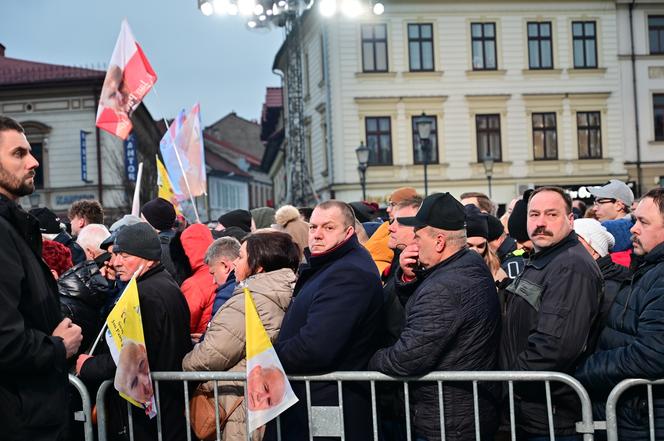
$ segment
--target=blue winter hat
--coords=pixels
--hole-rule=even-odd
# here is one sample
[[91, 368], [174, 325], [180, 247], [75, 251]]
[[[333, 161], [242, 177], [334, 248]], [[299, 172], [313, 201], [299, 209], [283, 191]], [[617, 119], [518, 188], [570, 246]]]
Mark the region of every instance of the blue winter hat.
[[615, 244], [612, 249], [612, 252], [617, 252], [629, 250], [633, 248], [630, 230], [634, 224], [634, 222], [630, 216], [618, 219], [605, 221], [601, 223], [607, 230], [610, 233], [615, 237]]

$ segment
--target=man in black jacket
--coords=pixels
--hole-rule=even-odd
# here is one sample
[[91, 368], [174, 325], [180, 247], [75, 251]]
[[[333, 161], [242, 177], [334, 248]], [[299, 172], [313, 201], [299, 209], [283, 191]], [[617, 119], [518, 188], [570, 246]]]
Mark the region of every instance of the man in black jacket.
[[[664, 189], [660, 188], [647, 192], [635, 210], [636, 222], [631, 229], [634, 253], [644, 258], [631, 279], [623, 284], [610, 309], [606, 325], [601, 334], [596, 350], [577, 371], [576, 376], [588, 390], [593, 400], [595, 418], [604, 419], [606, 397], [615, 385], [626, 378], [640, 378], [659, 379], [664, 377], [664, 272]], [[618, 419], [619, 439], [627, 441], [649, 439], [648, 401], [645, 389], [633, 388], [623, 395], [618, 407]], [[654, 388], [654, 401], [655, 439], [661, 439], [664, 434], [664, 395], [660, 388]]]
[[[331, 199], [320, 204], [314, 210], [310, 218], [308, 262], [300, 268], [298, 281], [294, 289], [293, 300], [285, 314], [275, 349], [287, 374], [314, 374], [338, 371], [364, 371], [370, 356], [375, 349], [383, 299], [378, 271], [368, 252], [359, 243], [354, 230], [355, 218], [350, 205]], [[371, 438], [371, 411], [368, 387], [351, 382], [343, 386], [343, 414], [345, 439], [351, 441], [364, 441]], [[308, 440], [307, 393], [304, 384], [293, 383], [293, 389], [300, 401], [281, 415], [282, 439], [293, 441]], [[339, 393], [335, 383], [312, 382], [311, 387], [311, 405], [316, 406], [337, 406]], [[267, 439], [277, 439], [270, 431], [275, 427], [272, 423], [266, 435]]]
[[[598, 318], [603, 290], [602, 276], [595, 262], [579, 242], [574, 231], [571, 198], [559, 187], [542, 187], [532, 192], [527, 207], [527, 230], [535, 251], [522, 272], [506, 289], [506, 310], [500, 348], [500, 369], [515, 371], [554, 371], [572, 374], [584, 354], [588, 352], [592, 337], [593, 325]], [[520, 438], [528, 439], [549, 435], [545, 385], [537, 386], [520, 382], [515, 389], [517, 397], [515, 401]], [[572, 390], [564, 386], [552, 384], [553, 423], [557, 439], [576, 439], [575, 424], [581, 412], [578, 400]]]
[[33, 156], [22, 126], [10, 118], [0, 116], [0, 245], [0, 330], [0, 425], [3, 429], [2, 440], [60, 440], [64, 438], [68, 415], [67, 394], [68, 383], [66, 359], [77, 351], [82, 338], [80, 328], [62, 317], [58, 303], [57, 287], [54, 279], [41, 257], [42, 241], [38, 221], [17, 204], [18, 199], [33, 192], [35, 171], [39, 164]]
[[[148, 363], [151, 371], [180, 371], [182, 359], [192, 348], [189, 332], [189, 309], [185, 299], [176, 283], [160, 263], [161, 247], [156, 231], [147, 223], [139, 223], [120, 229], [113, 245], [113, 264], [118, 278], [127, 283], [138, 270], [137, 283]], [[160, 406], [158, 411], [161, 415], [163, 439], [169, 441], [186, 439], [183, 391], [181, 385], [174, 382], [160, 383]], [[105, 343], [100, 343], [100, 355], [93, 356], [83, 355], [79, 356], [76, 367], [80, 377], [87, 384], [94, 386], [115, 376], [116, 366]], [[109, 423], [109, 439], [128, 439], [128, 428], [126, 402], [113, 393]], [[134, 440], [157, 440], [157, 418], [150, 420], [141, 409], [132, 405]]]
[[[463, 206], [448, 193], [437, 193], [426, 198], [416, 216], [396, 219], [400, 224], [415, 226], [415, 244], [405, 248], [404, 254], [411, 248], [417, 252], [417, 268], [414, 273], [419, 284], [405, 304], [406, 322], [399, 339], [393, 346], [379, 350], [370, 360], [369, 368], [389, 375], [402, 376], [418, 376], [440, 370], [494, 370], [498, 359], [495, 349], [498, 343], [500, 324], [500, 310], [492, 275], [481, 256], [466, 247], [465, 214]], [[474, 439], [475, 431], [472, 387], [468, 384], [446, 383], [444, 397], [444, 417], [447, 440], [461, 440]], [[411, 409], [416, 438], [431, 441], [441, 439], [438, 393], [437, 384], [418, 384], [411, 386]], [[481, 387], [479, 395], [480, 432], [482, 439], [492, 439], [498, 420], [492, 390]], [[404, 280], [399, 270], [396, 276]]]

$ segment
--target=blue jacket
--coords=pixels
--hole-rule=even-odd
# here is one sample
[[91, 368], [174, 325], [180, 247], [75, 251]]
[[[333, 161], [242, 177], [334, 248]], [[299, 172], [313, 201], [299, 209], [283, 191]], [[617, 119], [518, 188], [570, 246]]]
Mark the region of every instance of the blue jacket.
[[[594, 402], [594, 409], [597, 417], [603, 418], [605, 401], [610, 390], [621, 381], [628, 378], [641, 378], [658, 379], [664, 377], [664, 243], [661, 243], [645, 256], [644, 260], [631, 278], [623, 284], [609, 312], [607, 323], [600, 336], [596, 350], [577, 371], [576, 376], [588, 390]], [[643, 387], [627, 390], [618, 406], [619, 439], [624, 440], [648, 439], [648, 415], [647, 396]], [[654, 388], [655, 424], [657, 433], [661, 436], [664, 431], [664, 394], [658, 388]]]
[[232, 295], [236, 285], [236, 281], [234, 271], [231, 271], [228, 276], [226, 282], [218, 287], [216, 291], [215, 297], [213, 303], [211, 317], [214, 317], [215, 314]]
[[[310, 256], [307, 264], [301, 268], [291, 304], [285, 315], [275, 349], [287, 374], [315, 374], [336, 371], [361, 371], [366, 369], [369, 358], [375, 350], [383, 298], [380, 278], [375, 265], [368, 252], [360, 244], [355, 235], [334, 249], [321, 255]], [[371, 439], [371, 422], [370, 399], [366, 385], [353, 383], [343, 386], [344, 421], [347, 441]], [[308, 424], [306, 412], [306, 393], [304, 384], [293, 383], [293, 389], [300, 401], [281, 415], [282, 432], [289, 441], [308, 440]], [[338, 392], [335, 384], [323, 383], [311, 383], [312, 405], [337, 405]]]

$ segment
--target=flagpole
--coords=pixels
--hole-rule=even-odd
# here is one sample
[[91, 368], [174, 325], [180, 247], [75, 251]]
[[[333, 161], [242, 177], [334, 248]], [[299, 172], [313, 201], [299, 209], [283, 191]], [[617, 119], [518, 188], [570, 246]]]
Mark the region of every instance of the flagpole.
[[140, 162], [138, 166], [137, 179], [134, 192], [131, 215], [140, 216], [140, 193], [142, 177], [143, 169], [143, 162]]
[[[165, 117], [162, 117], [165, 124], [167, 132], [170, 136], [175, 154], [183, 176], [189, 197], [193, 207], [197, 222], [201, 223], [200, 219], [194, 198], [191, 191], [186, 172], [185, 171], [177, 148], [173, 134], [170, 131], [168, 123]], [[152, 90], [154, 91], [156, 99], [158, 100], [158, 94], [156, 89], [153, 84]]]
[[[87, 354], [91, 356], [96, 348], [96, 347], [99, 342], [101, 337], [104, 333], [107, 327], [107, 323], [106, 320], [105, 320], [103, 325], [91, 348]], [[136, 278], [141, 272], [143, 269], [144, 265], [140, 265], [139, 267], [134, 274], [133, 273], [132, 279]], [[125, 289], [122, 293], [120, 297], [116, 300], [115, 304], [121, 299], [124, 294], [126, 290], [126, 286]], [[130, 281], [131, 283], [131, 278]]]

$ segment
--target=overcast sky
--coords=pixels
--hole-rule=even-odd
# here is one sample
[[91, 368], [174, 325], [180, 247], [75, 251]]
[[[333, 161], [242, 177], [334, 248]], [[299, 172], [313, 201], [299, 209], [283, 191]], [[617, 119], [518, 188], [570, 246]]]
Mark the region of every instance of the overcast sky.
[[249, 30], [240, 17], [203, 16], [198, 9], [196, 0], [3, 0], [0, 9], [0, 43], [6, 46], [6, 57], [58, 64], [84, 66], [108, 64], [120, 29], [121, 20], [126, 17], [136, 39], [142, 47], [158, 77], [155, 87], [146, 98], [148, 108], [155, 119], [173, 117], [181, 107], [188, 109], [199, 100], [204, 125], [209, 125], [232, 111], [245, 118], [259, 120], [266, 86], [280, 86], [280, 78], [272, 72], [272, 62], [283, 40], [283, 31], [279, 28], [268, 31]]

